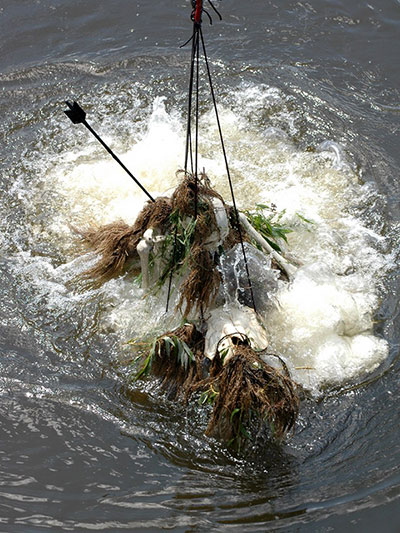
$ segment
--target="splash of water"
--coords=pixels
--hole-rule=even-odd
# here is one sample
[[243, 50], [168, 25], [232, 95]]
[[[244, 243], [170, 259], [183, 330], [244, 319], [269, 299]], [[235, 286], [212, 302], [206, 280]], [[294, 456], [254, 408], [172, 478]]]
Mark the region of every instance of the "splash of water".
[[[286, 108], [284, 96], [278, 90], [252, 86], [236, 92], [235, 101], [241, 113], [233, 106], [221, 110], [222, 125], [225, 131], [232, 175], [240, 208], [251, 208], [258, 202], [276, 205], [282, 216], [282, 222], [293, 228], [287, 249], [303, 263], [291, 285], [280, 282], [273, 296], [273, 304], [263, 315], [269, 333], [271, 348], [285, 356], [296, 381], [316, 393], [325, 385], [342, 384], [376, 368], [388, 354], [387, 342], [373, 334], [374, 314], [378, 308], [380, 286], [389, 260], [381, 250], [383, 238], [371, 230], [354, 213], [354, 206], [373, 193], [370, 186], [361, 184], [343, 147], [331, 141], [322, 142], [315, 152], [300, 150], [289, 136], [296, 128], [296, 114]], [[53, 233], [60, 235], [59, 244], [66, 254], [71, 241], [70, 221], [76, 225], [103, 224], [119, 219], [132, 223], [146, 199], [123, 172], [91, 144], [89, 149], [71, 152], [60, 169], [49, 168], [48, 181], [57, 193], [59, 204], [58, 214], [53, 220]], [[181, 165], [185, 135], [183, 121], [176, 113], [167, 113], [162, 98], [154, 101], [147, 129], [121, 158], [154, 196], [176, 186], [175, 172]], [[102, 316], [102, 329], [115, 331], [124, 340], [169, 326], [177, 317], [164, 315], [165, 293], [143, 300], [143, 292], [127, 277], [108, 282], [101, 290], [108, 302]], [[214, 187], [229, 201], [229, 191], [219, 150], [218, 137], [211, 111], [202, 116], [203, 134], [200, 144], [200, 168], [205, 167]], [[58, 287], [84, 266], [85, 258], [67, 263], [49, 274], [63, 299], [69, 296]], [[256, 100], [266, 107], [280, 107], [273, 128], [270, 120], [264, 119], [252, 126], [261, 109], [253, 106]], [[51, 285], [42, 284], [45, 289], [51, 293]], [[23, 263], [29, 267], [29, 258], [25, 257]]]

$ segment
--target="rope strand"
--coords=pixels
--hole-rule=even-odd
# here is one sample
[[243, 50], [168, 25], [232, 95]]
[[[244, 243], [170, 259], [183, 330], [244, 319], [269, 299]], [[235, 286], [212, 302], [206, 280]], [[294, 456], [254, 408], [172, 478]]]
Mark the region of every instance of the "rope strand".
[[[192, 161], [191, 132], [191, 123], [192, 101], [193, 88], [194, 74], [194, 68], [196, 48], [196, 29], [194, 29], [193, 37], [192, 42], [191, 61], [190, 76], [189, 84], [188, 107], [187, 132], [186, 137], [185, 162], [184, 166], [185, 172], [187, 172], [188, 156], [190, 146], [191, 159]], [[193, 171], [193, 161], [192, 163], [192, 173]]]
[[[187, 42], [192, 41], [192, 45], [189, 88], [188, 103], [188, 114], [184, 169], [187, 174], [188, 157], [190, 152], [191, 167], [191, 171], [195, 178], [195, 219], [198, 215], [198, 158], [199, 136], [199, 74], [200, 52], [200, 37], [201, 39], [202, 47], [210, 90], [214, 108], [229, 185], [233, 205], [235, 222], [239, 235], [252, 302], [254, 311], [257, 312], [246, 253], [243, 238], [233, 187], [219, 115], [216, 100], [208, 58], [201, 26], [201, 15], [203, 11], [203, 4], [201, 0], [198, 0], [198, 3], [194, 2], [195, 9], [191, 15], [194, 21], [192, 38]], [[193, 165], [192, 126], [192, 116], [194, 73], [196, 67], [196, 88], [195, 111], [195, 132], [194, 169]], [[166, 312], [168, 312], [171, 293], [173, 274], [173, 269], [171, 269], [169, 281]], [[175, 226], [174, 241], [172, 264], [174, 264], [176, 254], [177, 240], [177, 226]], [[210, 0], [209, 1], [210, 5], [222, 20], [222, 18]]]
[[[192, 176], [195, 171], [195, 215], [197, 219], [198, 189], [197, 177], [198, 155], [198, 115], [199, 103], [198, 99], [199, 85], [199, 25], [195, 23], [193, 28], [191, 59], [188, 101], [188, 112], [184, 168], [186, 176], [189, 156], [190, 153], [191, 170]], [[192, 135], [191, 131], [192, 127], [192, 108], [193, 96], [194, 74], [196, 64], [196, 118], [195, 127], [196, 131], [195, 138], [195, 169], [193, 166], [193, 156]], [[169, 277], [168, 290], [166, 308], [166, 313], [168, 313], [172, 288], [173, 272], [172, 267]], [[174, 233], [174, 242], [172, 256], [172, 266], [175, 262], [177, 244], [177, 224]]]
[[195, 207], [195, 219], [197, 219], [198, 211], [198, 155], [199, 133], [199, 52], [200, 48], [199, 39], [199, 32], [197, 29], [196, 48], [196, 101], [195, 120], [196, 118], [195, 127]]
[[234, 210], [236, 226], [238, 230], [245, 266], [247, 276], [254, 310], [257, 312], [255, 302], [251, 280], [249, 271], [247, 258], [244, 245], [241, 227], [232, 183], [224, 141], [219, 116], [215, 95], [208, 59], [201, 27], [200, 26], [199, 30], [206, 67], [210, 88], [220, 138], [226, 169]]

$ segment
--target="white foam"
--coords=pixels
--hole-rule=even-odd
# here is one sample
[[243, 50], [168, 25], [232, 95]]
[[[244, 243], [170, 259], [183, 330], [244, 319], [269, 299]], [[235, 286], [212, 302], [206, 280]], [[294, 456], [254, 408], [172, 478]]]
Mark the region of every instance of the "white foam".
[[369, 372], [376, 368], [387, 355], [387, 343], [372, 334], [373, 324], [373, 314], [378, 304], [376, 295], [365, 287], [364, 283], [353, 280], [353, 287], [349, 287], [346, 279], [336, 275], [325, 263], [314, 263], [309, 266], [302, 267], [291, 285], [283, 287], [277, 296], [277, 307], [267, 320], [272, 337], [271, 342], [273, 348], [286, 355], [295, 380], [312, 389], [316, 389], [323, 384], [340, 384], [365, 372]]
[[[373, 318], [379, 304], [378, 293], [388, 260], [378, 249], [382, 239], [353, 214], [352, 207], [372, 192], [365, 186], [360, 185], [350, 163], [346, 158], [344, 148], [331, 140], [321, 143], [316, 153], [300, 151], [284, 131], [294, 133], [297, 119], [293, 111], [288, 111], [284, 97], [278, 90], [253, 86], [236, 92], [234, 110], [221, 107], [221, 117], [237, 199], [240, 207], [251, 208], [257, 202], [276, 204], [279, 211], [284, 211], [282, 221], [295, 229], [289, 236], [290, 249], [304, 264], [291, 285], [281, 284], [276, 294], [276, 309], [265, 318], [273, 348], [286, 356], [297, 381], [316, 392], [325, 385], [344, 383], [376, 368], [388, 354], [387, 342], [373, 335]], [[54, 222], [54, 232], [68, 233], [67, 223], [84, 224], [94, 221], [101, 224], [121, 218], [132, 224], [146, 198], [118, 166], [95, 146], [67, 156], [62, 169], [52, 171], [52, 182], [60, 197], [61, 212]], [[163, 99], [158, 98], [154, 102], [146, 133], [140, 139], [132, 139], [131, 148], [119, 156], [154, 196], [176, 185], [175, 172], [183, 163], [185, 131], [183, 119], [175, 113], [166, 113]], [[102, 289], [110, 304], [102, 319], [104, 328], [119, 332], [122, 340], [159, 330], [176, 320], [173, 312], [164, 316], [165, 294], [145, 300], [142, 292], [128, 277], [110, 282]], [[200, 118], [202, 126], [200, 168], [204, 165], [217, 189], [230, 201], [230, 197], [213, 116], [211, 111]], [[254, 125], [253, 121], [262, 110], [258, 101], [271, 108], [282, 106], [273, 124]], [[309, 224], [300, 218], [299, 214], [314, 222]]]

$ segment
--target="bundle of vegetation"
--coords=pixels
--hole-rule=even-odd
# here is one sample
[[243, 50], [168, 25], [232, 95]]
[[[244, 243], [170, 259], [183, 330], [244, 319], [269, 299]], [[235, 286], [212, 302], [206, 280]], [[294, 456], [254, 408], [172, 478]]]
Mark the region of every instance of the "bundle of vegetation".
[[[175, 217], [175, 224], [176, 236], [174, 244], [175, 252], [172, 257], [172, 263], [168, 265], [164, 275], [181, 270], [186, 270], [184, 279], [180, 288], [180, 297], [178, 308], [184, 316], [188, 316], [193, 309], [201, 313], [212, 304], [217, 294], [220, 285], [221, 279], [218, 269], [218, 259], [206, 244], [209, 238], [218, 227], [212, 201], [216, 197], [226, 209], [223, 199], [211, 186], [207, 177], [204, 173], [197, 179], [192, 175], [185, 173], [181, 182], [173, 194], [172, 201]], [[176, 242], [187, 245], [177, 254]]]
[[[233, 210], [211, 186], [208, 177], [203, 173], [197, 179], [190, 174], [179, 171], [177, 175], [183, 174], [181, 181], [171, 197], [159, 197], [153, 202], [147, 202], [132, 227], [120, 220], [103, 226], [94, 226], [83, 229], [72, 228], [80, 237], [82, 248], [97, 253], [101, 257], [94, 266], [81, 274], [81, 278], [93, 280], [94, 284], [100, 284], [114, 277], [121, 275], [134, 260], [138, 261], [137, 246], [148, 228], [156, 229], [165, 239], [161, 252], [160, 260], [164, 268], [156, 285], [160, 286], [168, 279], [171, 272], [183, 274], [189, 267], [189, 273], [182, 287], [182, 297], [178, 306], [187, 315], [194, 308], [198, 311], [211, 305], [219, 288], [220, 278], [217, 267], [218, 255], [230, 249], [240, 241], [237, 221]], [[292, 231], [277, 222], [273, 224], [271, 216], [265, 216], [263, 211], [267, 206], [257, 204], [255, 212], [248, 211], [244, 212], [250, 223], [275, 249], [280, 251], [278, 240], [286, 240], [286, 234]], [[218, 199], [224, 207], [229, 223], [228, 233], [218, 251], [213, 252], [205, 244], [210, 236], [218, 229], [213, 199]], [[246, 242], [251, 240], [242, 226], [242, 237]], [[204, 279], [205, 286], [201, 286]], [[203, 275], [207, 272], [212, 274]]]
[[136, 248], [147, 228], [164, 228], [169, 225], [172, 210], [170, 198], [160, 197], [154, 202], [148, 202], [139, 214], [133, 226], [129, 225], [122, 221], [118, 221], [98, 227], [94, 226], [84, 229], [72, 228], [80, 237], [82, 247], [99, 255], [100, 259], [94, 266], [81, 274], [81, 278], [93, 280], [94, 285], [100, 284], [123, 273], [130, 262], [138, 257]]
[[[158, 262], [158, 276], [154, 287], [160, 287], [168, 280], [173, 280], [180, 293], [177, 306], [184, 323], [188, 316], [201, 319], [202, 327], [200, 332], [193, 323], [185, 323], [182, 327], [162, 335], [152, 342], [135, 376], [136, 380], [151, 373], [160, 379], [161, 386], [171, 399], [180, 398], [186, 401], [195, 394], [200, 394], [200, 403], [212, 403], [212, 412], [206, 433], [220, 439], [237, 449], [241, 449], [245, 441], [264, 425], [268, 425], [275, 438], [280, 439], [293, 428], [299, 410], [299, 399], [296, 386], [287, 373], [266, 364], [246, 340], [236, 343], [230, 356], [225, 358], [217, 351], [211, 362], [204, 354], [207, 326], [203, 319], [214, 303], [222, 282], [219, 266], [221, 256], [238, 244], [241, 237], [250, 244], [256, 238], [254, 245], [263, 249], [265, 239], [275, 252], [281, 252], [279, 241], [286, 241], [287, 229], [278, 222], [274, 225], [272, 221], [273, 215], [264, 215], [265, 205], [260, 205], [252, 212], [245, 212], [246, 219], [258, 233], [253, 235], [243, 227], [239, 233], [236, 213], [211, 186], [205, 173], [197, 178], [184, 172], [180, 183], [170, 198], [162, 197], [146, 204], [132, 227], [120, 221], [98, 228], [91, 228], [78, 232], [85, 247], [100, 255], [99, 261], [90, 269], [83, 273], [83, 277], [90, 278], [99, 283], [122, 273], [131, 261], [139, 258], [137, 249], [140, 242], [146, 243], [146, 230], [156, 230], [157, 246], [151, 244], [146, 253], [153, 253], [152, 263]], [[146, 266], [151, 263], [146, 254]]]
[[204, 335], [198, 330], [194, 324], [188, 323], [157, 338], [153, 343], [139, 370], [135, 376], [135, 381], [151, 373], [160, 379], [160, 386], [167, 392], [169, 399], [175, 399], [180, 396], [187, 400], [196, 385], [204, 380], [206, 369], [204, 351]]
[[217, 353], [211, 363], [204, 355], [204, 335], [192, 324], [185, 325], [156, 339], [135, 378], [137, 380], [151, 373], [160, 379], [161, 387], [166, 390], [170, 399], [182, 398], [186, 403], [195, 393], [200, 394], [199, 405], [212, 404], [211, 417], [205, 433], [222, 441], [237, 451], [243, 449], [249, 441], [252, 441], [262, 428], [267, 425], [273, 438], [280, 440], [293, 428], [298, 414], [300, 401], [297, 386], [290, 377], [285, 364], [280, 370], [265, 363], [247, 341], [237, 343], [233, 354], [224, 362], [224, 357]]
[[173, 209], [177, 209], [182, 216], [189, 216], [193, 217], [197, 214], [202, 213], [210, 218], [215, 226], [215, 218], [211, 201], [212, 198], [218, 198], [225, 206], [223, 199], [220, 194], [215, 191], [211, 186], [210, 180], [204, 172], [197, 177], [184, 171], [177, 171], [177, 177], [182, 176], [181, 181], [172, 196]]
[[192, 247], [188, 265], [190, 270], [188, 275], [182, 284], [180, 290], [181, 294], [178, 306], [181, 311], [185, 304], [184, 316], [188, 315], [194, 307], [198, 311], [202, 313], [209, 307], [216, 297], [221, 280], [220, 274], [216, 267], [216, 264], [211, 254], [204, 246], [196, 245]]

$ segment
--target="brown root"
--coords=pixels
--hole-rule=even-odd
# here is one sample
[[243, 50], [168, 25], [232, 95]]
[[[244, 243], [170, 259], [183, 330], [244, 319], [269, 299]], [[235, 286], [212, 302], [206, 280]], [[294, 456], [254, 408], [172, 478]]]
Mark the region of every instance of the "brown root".
[[198, 311], [203, 310], [210, 306], [215, 298], [221, 282], [221, 276], [217, 269], [210, 252], [200, 245], [195, 245], [192, 249], [189, 261], [190, 273], [183, 283], [180, 289], [181, 294], [178, 307], [181, 311], [185, 305], [184, 315], [187, 316], [194, 307]]
[[217, 360], [213, 365], [217, 365], [216, 369], [211, 369], [211, 375], [214, 374], [213, 384], [218, 393], [214, 402], [212, 417], [208, 425], [206, 433], [223, 440], [240, 448], [241, 444], [248, 436], [252, 424], [261, 425], [264, 420], [268, 422], [275, 438], [280, 439], [294, 426], [299, 410], [299, 398], [296, 384], [286, 375], [264, 363], [249, 346], [239, 345], [235, 349], [235, 354], [223, 367]]
[[99, 284], [123, 273], [128, 261], [136, 256], [136, 248], [146, 229], [164, 226], [169, 223], [169, 218], [172, 211], [170, 199], [161, 196], [154, 202], [148, 202], [139, 214], [133, 226], [130, 226], [122, 221], [119, 221], [99, 227], [92, 227], [86, 230], [72, 229], [81, 236], [81, 241], [84, 246], [101, 256], [100, 260], [91, 268], [80, 275], [80, 278], [93, 280]]
[[[227, 209], [221, 196], [211, 188], [209, 180], [205, 174], [200, 175], [197, 181], [193, 175], [185, 173], [183, 179], [176, 189], [172, 197], [173, 210], [179, 213], [180, 217], [189, 217], [193, 219], [197, 214], [195, 231], [191, 243], [190, 256], [188, 261], [190, 272], [180, 288], [181, 296], [177, 307], [186, 317], [194, 308], [200, 312], [210, 306], [216, 296], [222, 279], [212, 255], [204, 246], [207, 239], [215, 230], [217, 226], [212, 198], [218, 198]], [[197, 195], [198, 206], [197, 213], [195, 210], [196, 196]]]
[[158, 338], [153, 345], [153, 349], [142, 368], [137, 375], [136, 380], [151, 369], [153, 374], [161, 379], [161, 387], [166, 390], [170, 399], [182, 398], [186, 402], [194, 393], [201, 393], [200, 404], [213, 403], [213, 409], [211, 417], [205, 433], [220, 440], [237, 450], [243, 449], [243, 444], [257, 434], [264, 424], [268, 423], [273, 437], [279, 441], [293, 428], [298, 415], [300, 402], [297, 385], [290, 378], [285, 365], [279, 370], [263, 362], [255, 351], [248, 345], [241, 343], [235, 346], [234, 356], [224, 363], [220, 356], [215, 356], [211, 363], [204, 355], [205, 337], [193, 324], [187, 324]]
[[112, 277], [121, 274], [125, 266], [128, 259], [134, 257], [135, 248], [133, 242], [133, 232], [132, 227], [121, 221], [119, 221], [97, 228], [90, 228], [86, 230], [78, 230], [83, 243], [88, 248], [101, 256], [100, 260], [91, 268], [79, 276], [84, 279], [94, 279], [100, 283], [106, 281]]
[[196, 328], [193, 324], [186, 324], [181, 327], [157, 339], [154, 352], [151, 363], [151, 370], [154, 375], [161, 378], [161, 387], [167, 390], [169, 397], [173, 399], [183, 394], [185, 400], [189, 397], [191, 389], [195, 384], [204, 379], [203, 371], [204, 351], [204, 337]]
[[132, 245], [135, 250], [145, 231], [150, 228], [160, 228], [169, 225], [169, 220], [172, 210], [170, 198], [164, 197], [159, 197], [153, 202], [147, 202], [143, 209], [139, 213], [132, 228]]
[[[213, 214], [213, 210], [210, 198], [219, 198], [225, 206], [225, 204], [222, 198], [216, 191], [211, 188], [208, 178], [205, 174], [200, 175], [197, 182], [195, 176], [184, 172], [184, 176], [181, 182], [173, 193], [172, 198], [173, 207], [179, 211], [181, 215], [195, 217], [196, 187], [197, 184], [198, 213], [206, 211]], [[184, 171], [177, 173], [178, 175]]]
[[[150, 217], [145, 229], [150, 228], [164, 228], [169, 226], [169, 219], [172, 212], [172, 203], [170, 198], [166, 197], [159, 197], [152, 203], [150, 203], [151, 212]], [[140, 216], [140, 213], [137, 220], [135, 223], [135, 228]]]
[[213, 210], [210, 206], [206, 206], [211, 208], [203, 212], [198, 213], [196, 221], [196, 226], [194, 236], [194, 245], [203, 244], [211, 234], [213, 230], [216, 226], [215, 215]]

